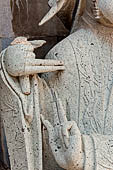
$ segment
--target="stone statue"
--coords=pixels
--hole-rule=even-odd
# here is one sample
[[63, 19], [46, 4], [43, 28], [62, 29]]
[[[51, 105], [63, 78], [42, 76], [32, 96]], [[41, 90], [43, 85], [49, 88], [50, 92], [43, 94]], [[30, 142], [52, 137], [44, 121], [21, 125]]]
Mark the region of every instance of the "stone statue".
[[[77, 9], [72, 31], [73, 33], [53, 48], [47, 55], [45, 60], [39, 60], [34, 59], [33, 46], [37, 47], [37, 42], [29, 42], [25, 40], [13, 42], [11, 46], [6, 49], [1, 55], [1, 80], [0, 87], [2, 96], [0, 102], [3, 109], [2, 115], [6, 133], [12, 169], [25, 169], [34, 170], [37, 168], [41, 170], [42, 166], [42, 157], [37, 157], [42, 154], [42, 144], [41, 129], [43, 132], [43, 155], [47, 165], [43, 162], [44, 170], [50, 169], [59, 170], [62, 168], [69, 170], [81, 169], [88, 170], [106, 170], [113, 169], [113, 117], [112, 113], [113, 103], [113, 92], [112, 88], [113, 84], [113, 45], [112, 41], [113, 23], [113, 0], [80, 0], [78, 4], [77, 0]], [[55, 0], [50, 2], [52, 7], [48, 14], [44, 17], [39, 25], [43, 24], [54, 16], [58, 11], [63, 9], [68, 2], [65, 0]], [[53, 157], [51, 157], [49, 146], [56, 161], [59, 166], [58, 168], [52, 161]], [[35, 73], [42, 73], [41, 78], [37, 77]], [[40, 117], [43, 124], [46, 128], [41, 128]], [[20, 160], [24, 160], [22, 168], [17, 166], [21, 166]], [[28, 93], [24, 93], [24, 89], [26, 92], [26, 85], [29, 90]], [[49, 145], [48, 147], [47, 139], [49, 135]], [[20, 159], [18, 152], [23, 156]], [[26, 57], [26, 61], [22, 60]], [[32, 60], [29, 59], [31, 55]], [[40, 165], [41, 163], [41, 167], [36, 167]], [[50, 73], [44, 73], [45, 72], [52, 72]], [[39, 123], [37, 127], [37, 122]]]

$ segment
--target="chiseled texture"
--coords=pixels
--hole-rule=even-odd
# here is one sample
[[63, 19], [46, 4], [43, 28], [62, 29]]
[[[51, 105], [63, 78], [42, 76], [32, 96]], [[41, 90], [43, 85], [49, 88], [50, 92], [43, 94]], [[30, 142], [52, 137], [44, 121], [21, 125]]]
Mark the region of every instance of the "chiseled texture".
[[[1, 55], [1, 59], [0, 84], [0, 92], [1, 96], [0, 105], [1, 110], [0, 111], [1, 118], [1, 122], [3, 122], [6, 136], [9, 155], [10, 160], [11, 170], [32, 170], [30, 169], [41, 170], [42, 168], [42, 143], [40, 118], [39, 99], [38, 85], [39, 85], [37, 76], [35, 74], [31, 82], [31, 92], [29, 96], [25, 95], [21, 92], [21, 88], [18, 79], [11, 77], [7, 72], [2, 61], [4, 56], [4, 55], [5, 50]], [[27, 117], [28, 117], [31, 116], [32, 118], [32, 123], [28, 121]], [[28, 113], [27, 115], [25, 114]]]
[[[113, 28], [109, 28], [95, 22], [86, 11], [82, 17], [81, 28], [54, 47], [48, 54], [46, 58], [59, 59], [63, 60], [67, 69], [63, 73], [55, 74], [47, 74], [43, 76], [47, 82], [49, 87], [55, 89], [58, 93], [63, 103], [65, 109], [67, 113], [68, 119], [75, 120], [80, 130], [82, 135], [84, 156], [84, 165], [82, 169], [89, 170], [94, 170], [92, 169], [100, 170], [113, 169], [113, 151], [112, 147], [113, 129], [113, 117], [112, 113], [113, 103], [113, 44], [113, 38], [112, 34], [113, 32]], [[47, 118], [51, 117], [51, 111], [48, 111]]]
[[[39, 129], [40, 125], [38, 121], [38, 116], [36, 115], [35, 114], [31, 126], [27, 125], [25, 121], [21, 103], [18, 97], [18, 95], [15, 95], [14, 92], [13, 92], [3, 83], [1, 79], [0, 80], [0, 89], [2, 90], [1, 95], [1, 103], [0, 101], [1, 113], [0, 111], [3, 120], [7, 142], [9, 154], [10, 161], [11, 167], [12, 170], [30, 170], [36, 168], [34, 169], [40, 170], [42, 166], [41, 162], [40, 153], [42, 152], [41, 141], [41, 137], [39, 131], [41, 130]], [[38, 110], [35, 113], [37, 114]], [[38, 127], [38, 130], [35, 129]], [[36, 109], [38, 106], [37, 104]]]
[[[39, 47], [46, 42], [41, 40], [35, 41], [29, 41], [29, 43], [25, 37], [19, 37], [14, 40], [8, 48], [1, 53], [0, 60], [1, 60], [0, 67], [1, 68], [0, 73], [0, 90], [1, 98], [0, 103], [1, 111], [0, 109], [1, 121], [1, 126], [4, 126], [7, 143], [9, 155], [11, 170], [42, 170], [42, 135], [41, 130], [40, 109], [40, 101], [39, 90], [42, 94], [42, 83], [40, 79], [37, 74], [37, 73], [53, 71], [65, 69], [64, 68], [62, 61], [52, 60], [39, 60], [35, 59], [35, 55], [33, 52], [35, 47]], [[5, 155], [4, 156], [4, 162], [5, 160]]]
[[[34, 88], [37, 92], [36, 87], [39, 91], [40, 104], [34, 92], [36, 104], [35, 102], [35, 108], [33, 116], [33, 121], [30, 129], [26, 127], [25, 119], [23, 114], [21, 100], [23, 101], [23, 108], [26, 109], [26, 102], [28, 102], [28, 106], [33, 106], [31, 101], [29, 105], [29, 98], [25, 101], [21, 94], [19, 101], [17, 96], [15, 96], [18, 91], [19, 84], [17, 78], [11, 78], [11, 76], [5, 76], [3, 67], [1, 70], [1, 75], [2, 79], [0, 81], [2, 99], [4, 98], [6, 102], [3, 100], [0, 101], [4, 111], [2, 115], [7, 137], [8, 144], [12, 169], [13, 170], [32, 170], [41, 170], [38, 165], [36, 160], [37, 158], [38, 162], [42, 160], [37, 153], [41, 150], [41, 144], [36, 142], [41, 140], [41, 136], [36, 132], [39, 132], [40, 125], [36, 123], [37, 114], [36, 110], [39, 103], [40, 111], [47, 120], [43, 120], [43, 124], [48, 128], [43, 130], [43, 162], [44, 170], [59, 170], [62, 168], [69, 170], [106, 170], [113, 169], [113, 110], [112, 112], [113, 104], [113, 35], [112, 37], [113, 29], [113, 24], [109, 17], [107, 18], [111, 23], [110, 27], [103, 26], [104, 24], [96, 22], [92, 11], [89, 7], [93, 8], [90, 0], [87, 0], [87, 6], [80, 20], [80, 28], [53, 48], [46, 57], [46, 59], [56, 59], [64, 61], [65, 67], [65, 71], [59, 72], [55, 72], [41, 75], [43, 79], [40, 79]], [[55, 100], [53, 91], [56, 91], [62, 103], [64, 111], [64, 115], [67, 114], [67, 119], [72, 121], [65, 124], [61, 122], [60, 125], [54, 122], [55, 110], [54, 104]], [[72, 123], [74, 120], [74, 127], [75, 131], [71, 132], [73, 125], [69, 130], [69, 146], [61, 147], [66, 144], [63, 143], [66, 136], [64, 133], [69, 123]], [[102, 14], [106, 11], [105, 6], [100, 7]], [[12, 91], [9, 87], [13, 81], [12, 85], [16, 91]], [[59, 119], [61, 120], [63, 114], [59, 114]], [[111, 10], [108, 11], [110, 17], [112, 14]], [[48, 141], [47, 130], [49, 133], [49, 143]], [[108, 0], [109, 5], [113, 4]], [[37, 77], [35, 81], [39, 80]], [[51, 123], [49, 125], [48, 119]], [[30, 149], [30, 153], [27, 149]], [[58, 164], [55, 163], [55, 159]], [[64, 136], [60, 135], [64, 134]]]

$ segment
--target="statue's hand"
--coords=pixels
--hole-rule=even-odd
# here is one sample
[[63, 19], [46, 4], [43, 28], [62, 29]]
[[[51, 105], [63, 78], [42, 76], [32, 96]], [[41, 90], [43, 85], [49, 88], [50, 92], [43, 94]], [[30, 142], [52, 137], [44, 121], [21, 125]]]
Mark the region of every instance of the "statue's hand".
[[78, 169], [82, 167], [82, 163], [81, 162], [83, 153], [82, 149], [82, 145], [81, 134], [79, 130], [75, 121], [68, 121], [66, 117], [66, 114], [64, 110], [60, 99], [58, 98], [57, 97], [56, 106], [58, 114], [59, 115], [55, 116], [54, 126], [52, 126], [50, 122], [48, 120], [44, 120], [44, 118], [41, 114], [41, 118], [42, 122], [47, 129], [49, 136], [49, 142], [51, 149], [56, 161], [59, 165], [61, 167], [65, 169]]
[[47, 22], [49, 20], [60, 11], [60, 8], [61, 10], [64, 5], [65, 7], [65, 4], [70, 0], [49, 0], [49, 2], [48, 2], [50, 7], [51, 7], [50, 11], [46, 14], [39, 24], [40, 26]]
[[51, 60], [35, 59], [34, 49], [39, 47], [43, 45], [46, 42], [43, 40], [27, 41], [27, 38], [23, 37], [18, 37], [12, 42], [11, 46], [9, 46], [6, 50], [4, 58], [4, 64], [8, 73], [12, 76], [16, 77], [19, 76], [32, 75], [38, 73], [50, 72], [60, 70], [64, 70], [63, 61]]

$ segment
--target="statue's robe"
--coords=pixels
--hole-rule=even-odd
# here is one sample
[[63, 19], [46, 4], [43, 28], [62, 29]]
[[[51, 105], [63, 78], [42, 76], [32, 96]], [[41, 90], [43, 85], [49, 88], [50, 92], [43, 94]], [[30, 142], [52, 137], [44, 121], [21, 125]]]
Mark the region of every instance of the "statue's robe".
[[[53, 48], [48, 54], [46, 58], [59, 59], [64, 61], [66, 68], [64, 72], [58, 73], [52, 73], [46, 74], [42, 76], [46, 81], [50, 89], [56, 90], [63, 103], [65, 109], [69, 120], [75, 120], [80, 130], [83, 137], [84, 153], [84, 169], [89, 170], [94, 170], [92, 169], [100, 170], [113, 169], [113, 43], [112, 38], [110, 34], [110, 29], [105, 32], [103, 31], [103, 27], [100, 28], [101, 32], [95, 31], [87, 26], [85, 26], [72, 34]], [[46, 117], [47, 119], [53, 117], [54, 111], [49, 110], [53, 105], [49, 106], [50, 102], [48, 99], [48, 104], [45, 104], [46, 110], [45, 108]]]

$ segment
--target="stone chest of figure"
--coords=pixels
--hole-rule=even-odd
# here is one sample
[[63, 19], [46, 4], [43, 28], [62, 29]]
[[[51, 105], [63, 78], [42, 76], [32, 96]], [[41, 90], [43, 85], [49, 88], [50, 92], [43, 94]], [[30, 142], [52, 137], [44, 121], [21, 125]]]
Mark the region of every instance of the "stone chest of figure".
[[[89, 170], [106, 170], [113, 169], [113, 114], [112, 107], [113, 109], [113, 34], [113, 12], [112, 10], [113, 4], [112, 0], [103, 1], [105, 0], [92, 1], [88, 0], [81, 0], [78, 5], [77, 18], [73, 24], [73, 33], [57, 45], [47, 54], [45, 62], [46, 62], [45, 66], [48, 66], [48, 62], [51, 59], [64, 61], [65, 71], [58, 71], [64, 69], [61, 63], [53, 63], [52, 66], [56, 65], [56, 67], [45, 71], [40, 69], [35, 71], [29, 70], [30, 75], [42, 72], [58, 70], [57, 72], [48, 73], [42, 75], [41, 79], [35, 77], [35, 80], [38, 79], [39, 101], [40, 111], [42, 114], [41, 119], [43, 124], [47, 129], [43, 129], [43, 140], [44, 170], [52, 169], [57, 170], [63, 169], [72, 170], [80, 169]], [[55, 2], [54, 0], [53, 7], [42, 21], [42, 23], [51, 18], [53, 14], [51, 11], [58, 12], [59, 7], [64, 1]], [[8, 75], [10, 84], [12, 79], [16, 79], [14, 85], [20, 89], [20, 85], [17, 79], [19, 75], [15, 78], [9, 72], [5, 64], [5, 69]], [[16, 53], [12, 53], [7, 49], [5, 53], [1, 56], [12, 55], [13, 58]], [[13, 45], [10, 50], [15, 52], [16, 46]], [[31, 167], [35, 168], [34, 161], [31, 161]], [[31, 128], [36, 126], [32, 125], [30, 127], [33, 131], [33, 135], [36, 130]], [[23, 55], [21, 49], [18, 45], [20, 55]], [[2, 86], [5, 83], [2, 75]], [[54, 163], [54, 157], [59, 166]], [[32, 52], [28, 50], [27, 55]], [[49, 152], [51, 147], [52, 154]], [[30, 87], [33, 87], [32, 82]], [[3, 90], [3, 95], [6, 95]], [[30, 143], [33, 143], [32, 138]], [[46, 135], [48, 131], [49, 136]], [[3, 117], [7, 117], [5, 114]], [[65, 0], [64, 7], [66, 4]], [[49, 145], [48, 143], [48, 139], [49, 138]], [[9, 149], [10, 152], [11, 145]], [[10, 137], [9, 142], [10, 145]]]

